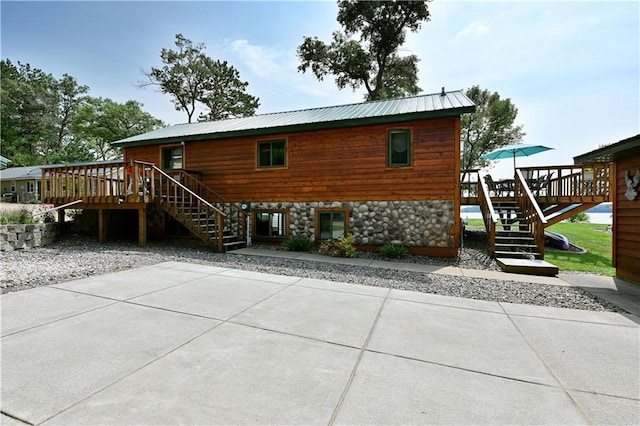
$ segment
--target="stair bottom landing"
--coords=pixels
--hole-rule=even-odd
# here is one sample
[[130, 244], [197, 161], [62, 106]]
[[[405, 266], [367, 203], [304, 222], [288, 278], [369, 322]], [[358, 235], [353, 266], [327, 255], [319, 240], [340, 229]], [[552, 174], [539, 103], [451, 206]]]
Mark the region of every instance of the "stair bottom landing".
[[504, 272], [534, 275], [549, 276], [556, 276], [560, 270], [557, 266], [543, 260], [537, 259], [533, 260], [525, 259], [503, 258], [495, 258], [498, 264]]

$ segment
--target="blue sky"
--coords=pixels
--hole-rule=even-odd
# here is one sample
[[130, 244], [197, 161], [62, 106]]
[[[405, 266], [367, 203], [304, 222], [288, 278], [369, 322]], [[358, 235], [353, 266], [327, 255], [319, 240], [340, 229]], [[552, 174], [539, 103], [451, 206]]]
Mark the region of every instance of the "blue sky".
[[[640, 133], [640, 1], [533, 1], [435, 1], [430, 4], [431, 18], [417, 34], [410, 34], [401, 52], [419, 56], [419, 86], [427, 93], [438, 92], [443, 86], [452, 91], [478, 85], [512, 99], [519, 110], [517, 123], [525, 126], [524, 143], [551, 145], [556, 150], [518, 160], [518, 165], [570, 165], [574, 156]], [[90, 94], [124, 102], [130, 98], [142, 102], [146, 111], [170, 124], [186, 122], [186, 113], [175, 111], [168, 95], [135, 86], [143, 78], [142, 71], [160, 65], [159, 53], [163, 47], [173, 47], [176, 32], [207, 45], [206, 52], [213, 58], [227, 60], [239, 70], [242, 79], [249, 82], [248, 91], [261, 99], [258, 114], [363, 101], [364, 91], [338, 90], [330, 77], [319, 83], [311, 74], [297, 73], [296, 49], [305, 36], [317, 36], [326, 42], [339, 26], [335, 20], [337, 9], [335, 1], [223, 2], [15, 2], [1, 1], [1, 58], [28, 63], [58, 77], [66, 72], [90, 88]], [[503, 177], [511, 172], [511, 161], [497, 162], [493, 173]]]

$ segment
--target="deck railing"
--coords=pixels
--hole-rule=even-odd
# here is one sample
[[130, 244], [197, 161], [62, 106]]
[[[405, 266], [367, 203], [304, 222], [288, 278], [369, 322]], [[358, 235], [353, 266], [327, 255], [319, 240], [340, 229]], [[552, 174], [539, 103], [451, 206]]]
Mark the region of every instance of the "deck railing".
[[477, 186], [478, 192], [478, 198], [488, 238], [490, 254], [493, 258], [495, 255], [495, 245], [496, 229], [498, 218], [489, 195], [489, 190], [486, 183], [483, 181], [478, 180]]
[[229, 230], [241, 240], [246, 240], [247, 232], [247, 213], [240, 208], [237, 204], [230, 202], [202, 182], [190, 172], [180, 170], [178, 173], [180, 182], [210, 202], [225, 214], [225, 229]]
[[[557, 204], [567, 205], [581, 203], [599, 203], [611, 201], [611, 169], [610, 164], [599, 164], [572, 165], [540, 167], [522, 167], [515, 170], [521, 172], [526, 183], [538, 203], [546, 205]], [[478, 204], [478, 186], [479, 174], [477, 170], [461, 170], [460, 195], [462, 204]], [[516, 194], [511, 193], [511, 198]]]
[[538, 253], [544, 256], [544, 231], [547, 222], [531, 190], [527, 184], [527, 180], [524, 176], [521, 170], [517, 170], [515, 178], [515, 199], [525, 220], [531, 227], [530, 231], [535, 241]]
[[[546, 203], [570, 203], [574, 202], [595, 203], [610, 201], [611, 179], [611, 171], [610, 164], [605, 163], [593, 164], [540, 167], [523, 167], [518, 169], [527, 183], [543, 181], [540, 189], [533, 194], [539, 201]], [[549, 179], [545, 184], [545, 177]]]
[[119, 161], [111, 162], [65, 166], [42, 169], [42, 185], [43, 199], [44, 203], [61, 204], [81, 199], [86, 203], [119, 203], [122, 197], [134, 196], [139, 197], [134, 189], [140, 186], [143, 178], [134, 172], [133, 165]]
[[82, 200], [82, 204], [124, 205], [131, 203], [159, 203], [183, 224], [202, 238], [213, 238], [220, 252], [223, 248], [223, 230], [229, 230], [242, 240], [246, 239], [246, 213], [237, 206], [229, 202], [202, 183], [191, 174], [181, 171], [168, 172], [160, 169], [155, 164], [139, 161], [121, 162], [123, 161], [44, 168], [42, 175], [42, 184], [45, 202], [58, 205], [75, 201]]

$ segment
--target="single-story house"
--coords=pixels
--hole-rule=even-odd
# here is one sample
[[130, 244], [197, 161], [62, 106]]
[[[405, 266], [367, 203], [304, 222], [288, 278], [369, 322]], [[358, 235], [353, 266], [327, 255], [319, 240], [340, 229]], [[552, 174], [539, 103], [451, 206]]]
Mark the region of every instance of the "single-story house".
[[41, 201], [41, 166], [28, 166], [26, 167], [12, 167], [0, 170], [0, 182], [2, 201], [7, 202], [12, 202], [31, 203]]
[[640, 283], [640, 134], [634, 136], [575, 157], [573, 161], [577, 164], [592, 163], [613, 163], [612, 177], [613, 221], [613, 247], [612, 260], [618, 277]]
[[267, 114], [218, 121], [176, 125], [117, 141], [113, 144], [123, 149], [124, 161], [152, 163], [166, 171], [179, 170], [190, 172], [220, 197], [249, 209], [252, 224], [249, 230], [254, 241], [277, 243], [294, 236], [303, 236], [317, 242], [353, 233], [358, 249], [371, 250], [388, 243], [403, 244], [410, 252], [441, 256], [456, 256], [460, 243], [460, 115], [475, 111], [475, 104], [461, 91], [443, 92], [402, 98]]

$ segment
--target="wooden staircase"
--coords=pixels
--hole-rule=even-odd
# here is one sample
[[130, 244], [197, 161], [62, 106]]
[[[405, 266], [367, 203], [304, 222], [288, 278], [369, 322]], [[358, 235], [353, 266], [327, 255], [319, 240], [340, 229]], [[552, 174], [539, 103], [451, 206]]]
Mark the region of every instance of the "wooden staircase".
[[[214, 213], [212, 216], [208, 211], [197, 204], [193, 204], [189, 201], [177, 200], [173, 200], [169, 196], [167, 200], [160, 203], [163, 210], [191, 231], [191, 233], [213, 248], [217, 250], [219, 238], [220, 222]], [[241, 240], [228, 229], [222, 228], [222, 252], [244, 247], [246, 246], [246, 240]]]
[[500, 222], [501, 226], [496, 228], [495, 243], [495, 257], [508, 258], [531, 259], [542, 259], [543, 255], [537, 249], [534, 238], [531, 232], [530, 224], [523, 215], [518, 205], [515, 201], [500, 201], [493, 204], [496, 212], [500, 218]]
[[494, 256], [499, 266], [506, 272], [540, 275], [555, 276], [559, 271], [558, 267], [543, 260], [544, 254], [538, 249], [532, 229], [532, 223], [525, 215], [517, 202], [501, 200], [493, 203], [494, 210], [500, 219], [495, 231]]
[[153, 165], [147, 165], [153, 168], [154, 181], [153, 192], [160, 195], [154, 198], [163, 210], [188, 229], [195, 236], [219, 252], [224, 252], [246, 246], [246, 213], [238, 206], [225, 200], [205, 185], [194, 176], [181, 170], [175, 171], [173, 176]]

